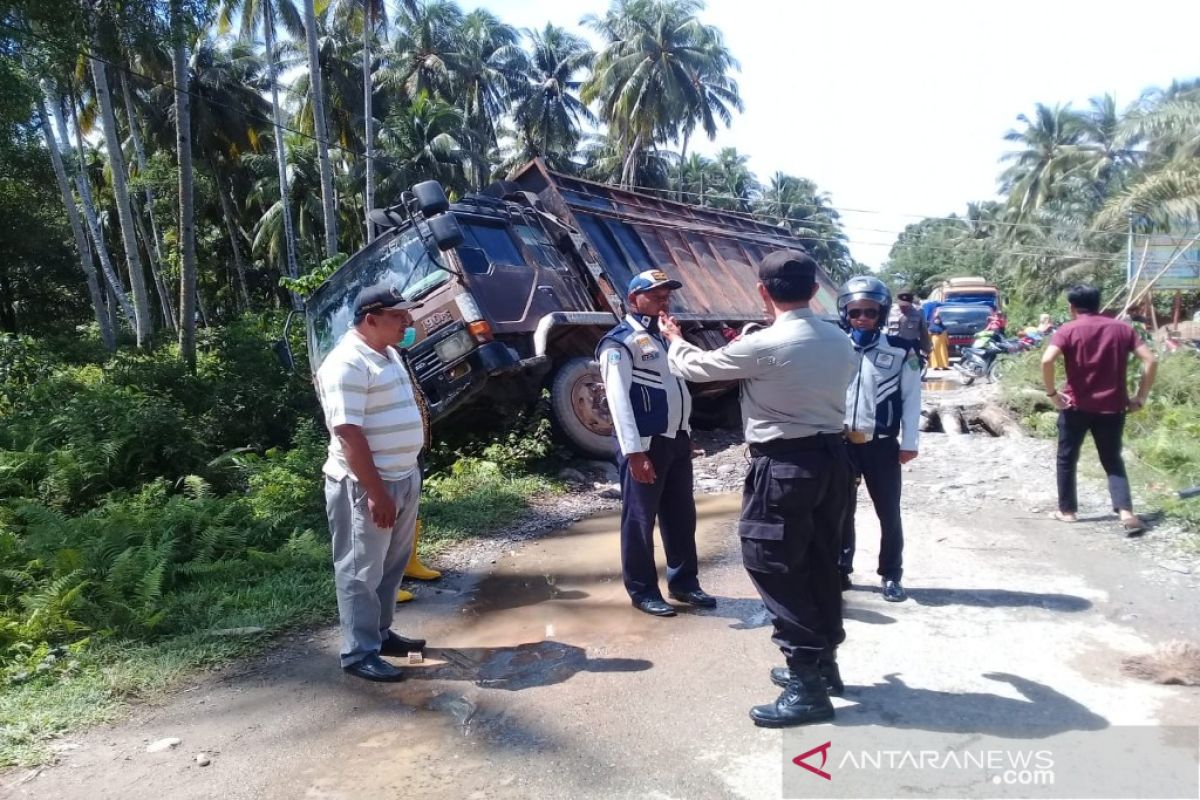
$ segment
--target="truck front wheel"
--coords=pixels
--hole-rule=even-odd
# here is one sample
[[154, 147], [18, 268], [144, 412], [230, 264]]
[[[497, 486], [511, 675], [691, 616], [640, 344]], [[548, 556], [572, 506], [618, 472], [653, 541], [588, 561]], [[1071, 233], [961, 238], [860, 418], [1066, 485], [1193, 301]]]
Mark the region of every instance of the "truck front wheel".
[[610, 459], [615, 455], [616, 447], [611, 416], [608, 409], [603, 384], [598, 365], [593, 358], [576, 357], [568, 360], [561, 366], [552, 379], [550, 390], [550, 404], [552, 421], [555, 429], [571, 448], [583, 455], [593, 458]]

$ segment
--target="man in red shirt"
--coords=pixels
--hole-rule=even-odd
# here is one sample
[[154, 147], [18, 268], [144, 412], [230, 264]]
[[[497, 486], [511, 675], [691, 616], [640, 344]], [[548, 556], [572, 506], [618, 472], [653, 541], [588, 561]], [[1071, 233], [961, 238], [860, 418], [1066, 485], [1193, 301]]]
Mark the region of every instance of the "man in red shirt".
[[[1079, 285], [1068, 291], [1068, 301], [1073, 319], [1056, 332], [1042, 359], [1043, 378], [1047, 393], [1059, 410], [1057, 467], [1058, 511], [1055, 516], [1062, 521], [1073, 522], [1077, 519], [1076, 469], [1083, 441], [1090, 430], [1108, 480], [1108, 487], [1113, 506], [1128, 534], [1144, 530], [1143, 522], [1133, 514], [1130, 489], [1121, 452], [1126, 411], [1136, 411], [1144, 405], [1156, 374], [1156, 358], [1131, 325], [1099, 315], [1100, 291], [1094, 287]], [[1131, 399], [1128, 395], [1126, 374], [1130, 353], [1137, 354], [1144, 367], [1137, 394]], [[1065, 359], [1066, 383], [1061, 392], [1056, 389], [1055, 362], [1061, 356]]]

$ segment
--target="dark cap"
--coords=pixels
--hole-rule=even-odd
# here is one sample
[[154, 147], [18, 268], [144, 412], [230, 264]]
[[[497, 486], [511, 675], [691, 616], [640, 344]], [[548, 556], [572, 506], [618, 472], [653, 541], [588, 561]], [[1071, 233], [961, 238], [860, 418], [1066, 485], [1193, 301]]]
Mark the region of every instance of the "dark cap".
[[388, 309], [397, 310], [411, 310], [421, 307], [423, 303], [406, 300], [398, 289], [391, 285], [384, 287], [376, 287], [363, 290], [356, 298], [354, 316], [355, 323], [361, 322], [366, 315]]
[[816, 279], [817, 265], [814, 259], [806, 253], [796, 250], [781, 250], [772, 252], [764, 258], [759, 267], [759, 279], [764, 282], [776, 278], [797, 278], [811, 281]]

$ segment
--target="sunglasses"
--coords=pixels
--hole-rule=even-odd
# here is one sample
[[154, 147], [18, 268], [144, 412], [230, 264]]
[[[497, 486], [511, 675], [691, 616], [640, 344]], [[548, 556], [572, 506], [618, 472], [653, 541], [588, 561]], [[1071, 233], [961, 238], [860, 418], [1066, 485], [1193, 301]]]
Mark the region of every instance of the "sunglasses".
[[878, 309], [870, 308], [864, 309], [849, 309], [847, 312], [847, 316], [851, 319], [857, 319], [861, 317], [864, 317], [868, 319], [877, 319], [879, 315]]

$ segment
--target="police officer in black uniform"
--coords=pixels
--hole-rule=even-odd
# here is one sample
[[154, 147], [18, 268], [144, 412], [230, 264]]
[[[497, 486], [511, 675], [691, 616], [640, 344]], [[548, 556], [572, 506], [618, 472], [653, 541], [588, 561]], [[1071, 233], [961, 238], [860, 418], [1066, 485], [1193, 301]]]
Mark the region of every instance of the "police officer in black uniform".
[[690, 426], [691, 398], [685, 382], [668, 368], [666, 344], [659, 331], [659, 315], [667, 311], [671, 292], [683, 285], [660, 270], [648, 270], [633, 277], [627, 290], [628, 315], [604, 336], [596, 349], [619, 450], [618, 461], [622, 492], [621, 551], [624, 582], [635, 608], [661, 618], [675, 615], [675, 609], [661, 597], [654, 557], [654, 527], [657, 519], [666, 557], [668, 590], [671, 598], [697, 607], [714, 607], [717, 601], [699, 586]]
[[749, 715], [759, 727], [785, 727], [830, 719], [835, 712], [828, 696], [843, 689], [836, 661], [836, 648], [844, 639], [838, 560], [840, 532], [849, 497], [850, 471], [843, 438], [846, 388], [852, 373], [853, 348], [838, 326], [816, 316], [808, 306], [817, 288], [815, 261], [803, 252], [783, 251], [770, 254], [760, 265], [758, 289], [775, 321], [769, 327], [743, 337], [718, 350], [706, 352], [684, 341], [677, 323], [666, 317], [661, 328], [670, 341], [669, 360], [673, 370], [692, 382], [742, 379], [741, 409], [752, 461], [745, 481], [739, 529], [744, 564], [774, 622], [774, 639], [787, 663], [771, 671], [771, 680], [785, 689], [775, 702], [753, 707]]

